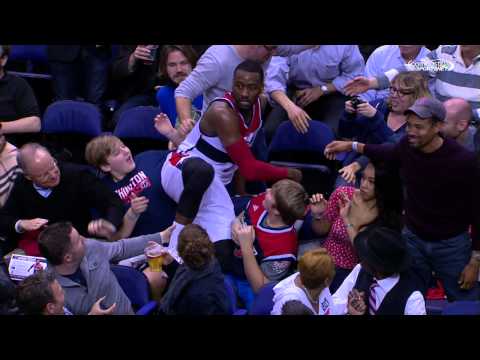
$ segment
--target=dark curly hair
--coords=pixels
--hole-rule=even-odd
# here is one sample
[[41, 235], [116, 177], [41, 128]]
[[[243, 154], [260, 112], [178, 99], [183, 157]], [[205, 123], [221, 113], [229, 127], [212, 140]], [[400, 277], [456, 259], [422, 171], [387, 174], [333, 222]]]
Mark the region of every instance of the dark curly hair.
[[189, 224], [180, 232], [177, 249], [180, 256], [183, 260], [186, 266], [194, 270], [200, 270], [209, 264], [214, 257], [214, 247], [206, 231], [198, 225], [194, 224]]

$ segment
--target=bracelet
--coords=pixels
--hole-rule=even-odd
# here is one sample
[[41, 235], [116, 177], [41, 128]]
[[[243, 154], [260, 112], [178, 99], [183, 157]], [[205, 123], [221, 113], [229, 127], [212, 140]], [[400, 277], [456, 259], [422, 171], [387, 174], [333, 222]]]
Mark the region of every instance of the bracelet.
[[353, 142], [352, 143], [352, 150], [356, 152], [358, 152], [358, 143], [359, 142], [355, 141]]

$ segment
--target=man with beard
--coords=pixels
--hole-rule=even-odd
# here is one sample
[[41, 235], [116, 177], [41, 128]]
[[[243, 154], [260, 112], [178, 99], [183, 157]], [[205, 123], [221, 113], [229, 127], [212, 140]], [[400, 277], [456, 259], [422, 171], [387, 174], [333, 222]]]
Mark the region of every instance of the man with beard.
[[[413, 259], [413, 270], [421, 279], [423, 293], [427, 290], [433, 270], [443, 284], [449, 301], [478, 299], [478, 286], [477, 282], [480, 263], [480, 238], [479, 234], [480, 218], [480, 199], [478, 187], [480, 180], [480, 174], [474, 155], [452, 139], [441, 137], [439, 133], [446, 116], [445, 106], [439, 101], [431, 98], [420, 98], [405, 113], [407, 117], [407, 135], [397, 144], [374, 145], [348, 141], [335, 141], [326, 146], [325, 155], [331, 159], [338, 152], [353, 150], [364, 154], [373, 160], [383, 160], [398, 165], [403, 178], [405, 190], [405, 226], [402, 234], [407, 239], [408, 250]], [[471, 237], [468, 231], [472, 227]]]
[[176, 226], [171, 238], [169, 249], [176, 257], [178, 235], [184, 226], [193, 222], [205, 228], [215, 246], [217, 256], [224, 271], [228, 268], [233, 245], [231, 238], [231, 223], [235, 217], [233, 205], [225, 187], [231, 181], [236, 170], [248, 181], [275, 181], [285, 178], [301, 181], [301, 172], [297, 169], [277, 167], [255, 159], [249, 147], [253, 142], [262, 124], [261, 112], [263, 104], [259, 96], [263, 89], [264, 72], [259, 62], [247, 60], [238, 65], [233, 74], [233, 90], [212, 101], [200, 120], [184, 140], [179, 131], [166, 128], [161, 130], [179, 149], [169, 155], [162, 169], [161, 180], [166, 193], [178, 204], [175, 220]]
[[[177, 112], [175, 100], [175, 91], [182, 81], [186, 79], [196, 65], [197, 59], [197, 55], [194, 49], [189, 45], [165, 45], [162, 49], [159, 62], [159, 74], [166, 79], [166, 85], [159, 88], [156, 95], [157, 102], [162, 110], [169, 118], [173, 125], [178, 124], [177, 116]], [[203, 104], [203, 96], [199, 95], [192, 101], [192, 118], [194, 121], [198, 120], [198, 116]]]

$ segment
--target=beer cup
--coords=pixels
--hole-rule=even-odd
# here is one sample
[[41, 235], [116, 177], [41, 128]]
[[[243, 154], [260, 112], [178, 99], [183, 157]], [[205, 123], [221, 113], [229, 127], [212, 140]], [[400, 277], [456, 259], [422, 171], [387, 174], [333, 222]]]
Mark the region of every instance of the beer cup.
[[157, 244], [153, 245], [150, 245], [145, 248], [145, 253], [150, 270], [154, 272], [160, 272], [162, 271], [163, 259], [164, 256], [162, 250], [163, 249], [161, 245]]

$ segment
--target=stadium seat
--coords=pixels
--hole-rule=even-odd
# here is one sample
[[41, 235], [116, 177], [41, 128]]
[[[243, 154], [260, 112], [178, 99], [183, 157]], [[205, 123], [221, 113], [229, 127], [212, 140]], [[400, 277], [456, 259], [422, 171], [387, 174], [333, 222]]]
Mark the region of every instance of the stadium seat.
[[84, 154], [85, 146], [90, 139], [101, 134], [102, 115], [96, 106], [89, 103], [67, 100], [54, 102], [46, 110], [42, 122], [42, 132], [44, 135], [44, 141], [47, 147], [51, 149], [53, 154], [63, 154], [68, 153], [67, 159], [61, 156], [64, 160], [67, 160], [81, 164], [85, 164]]
[[456, 301], [446, 305], [442, 312], [442, 315], [480, 315], [480, 301]]
[[259, 291], [255, 299], [254, 300], [249, 312], [248, 315], [270, 315], [270, 313], [273, 308], [273, 299], [274, 293], [273, 289], [277, 282], [270, 282], [263, 286]]
[[166, 138], [157, 131], [154, 126], [154, 119], [161, 111], [159, 108], [151, 106], [139, 106], [127, 110], [122, 113], [114, 130], [114, 135], [120, 138], [130, 149], [134, 155], [148, 150], [157, 149], [167, 149], [168, 139]]
[[130, 300], [133, 308], [136, 312], [137, 315], [147, 315], [152, 313], [157, 308], [158, 304], [154, 301], [150, 299], [150, 291], [148, 281], [143, 273], [133, 268], [120, 265], [111, 265], [111, 269], [123, 290]]
[[[271, 164], [302, 169], [303, 177], [302, 183], [309, 194], [319, 192], [328, 197], [333, 188], [334, 173], [333, 173], [335, 162], [326, 159], [324, 155], [324, 150], [327, 144], [334, 140], [334, 135], [331, 129], [326, 125], [319, 121], [310, 121], [310, 126], [307, 134], [300, 134], [289, 120], [281, 124], [277, 130], [268, 149], [268, 159]], [[336, 159], [341, 161], [345, 155], [339, 154]]]
[[239, 309], [237, 306], [237, 297], [234, 288], [227, 277], [225, 277], [224, 282], [228, 297], [229, 297], [231, 305], [231, 309], [230, 313], [234, 315], [246, 315], [247, 311], [244, 309]]
[[34, 73], [34, 65], [44, 65], [48, 63], [47, 50], [47, 45], [12, 45], [10, 54], [9, 61], [16, 62], [24, 62], [26, 67], [25, 69], [27, 73]]

